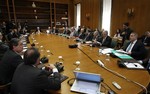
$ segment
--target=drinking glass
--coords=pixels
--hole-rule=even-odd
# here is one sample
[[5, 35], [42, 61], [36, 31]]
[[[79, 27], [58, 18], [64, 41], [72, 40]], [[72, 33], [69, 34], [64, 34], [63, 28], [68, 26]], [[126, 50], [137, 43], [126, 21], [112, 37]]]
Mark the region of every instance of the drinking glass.
[[110, 61], [110, 54], [106, 54], [106, 60], [109, 61]]
[[77, 61], [75, 62], [76, 68], [75, 70], [78, 71], [80, 70], [79, 65], [80, 65], [80, 61]]

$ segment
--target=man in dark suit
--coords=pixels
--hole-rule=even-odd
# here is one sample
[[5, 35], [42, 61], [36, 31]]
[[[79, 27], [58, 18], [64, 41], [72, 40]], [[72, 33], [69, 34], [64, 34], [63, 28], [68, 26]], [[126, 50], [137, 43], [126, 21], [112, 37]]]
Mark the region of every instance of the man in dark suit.
[[123, 36], [122, 43], [123, 44], [125, 40], [129, 40], [130, 35], [133, 31], [132, 30], [129, 26], [129, 23], [127, 22], [125, 23], [123, 23], [123, 29], [121, 33], [122, 38]]
[[84, 41], [92, 41], [93, 37], [93, 34], [91, 30], [89, 30], [91, 29], [87, 30], [87, 33], [84, 39]]
[[98, 39], [93, 43], [95, 44], [99, 44], [100, 46], [109, 47], [111, 46], [111, 42], [112, 40], [108, 35], [108, 31], [104, 30], [102, 33], [102, 37], [98, 37]]
[[[35, 48], [29, 48], [24, 54], [24, 63], [20, 64], [17, 68], [14, 74], [12, 81], [11, 90], [11, 94], [47, 94], [47, 92], [46, 91], [51, 89], [54, 90], [59, 90], [61, 87], [60, 74], [59, 74], [57, 69], [53, 66], [55, 65], [50, 65], [49, 68], [53, 71], [40, 70], [42, 69], [37, 68], [37, 66], [40, 62], [40, 55], [39, 51]], [[51, 75], [51, 76], [48, 75], [52, 74]]]
[[85, 32], [86, 31], [85, 28], [81, 28], [80, 32], [78, 36], [78, 38], [77, 36], [75, 40], [81, 42], [83, 41], [86, 35]]
[[40, 27], [37, 27], [35, 31], [35, 34], [40, 34], [42, 31]]
[[52, 32], [54, 34], [58, 34], [59, 33], [58, 29], [55, 28], [57, 27], [53, 27]]
[[130, 36], [130, 35], [132, 32], [132, 31], [129, 27], [129, 22], [128, 24], [127, 22], [123, 24], [123, 31], [122, 32], [125, 38], [125, 39], [129, 40]]
[[9, 50], [6, 52], [5, 53], [1, 61], [0, 66], [0, 83], [1, 85], [4, 84], [11, 82], [14, 72], [16, 68], [19, 64], [23, 62], [23, 60], [21, 56], [19, 54], [21, 51], [22, 53], [23, 47], [21, 40], [17, 39], [18, 38], [14, 38], [10, 41], [9, 46]]
[[150, 46], [150, 31], [148, 31], [144, 33], [146, 34], [139, 38], [139, 40], [141, 40], [144, 44], [146, 46]]
[[142, 60], [142, 64], [146, 69], [147, 67], [150, 73], [150, 48], [146, 48], [146, 52], [147, 50], [146, 55], [146, 57]]
[[130, 42], [126, 45], [128, 46], [123, 49], [127, 52], [127, 54], [131, 55], [134, 59], [139, 60], [143, 60], [145, 57], [146, 50], [143, 43], [139, 41], [137, 41], [138, 35], [138, 34], [134, 32], [130, 34]]

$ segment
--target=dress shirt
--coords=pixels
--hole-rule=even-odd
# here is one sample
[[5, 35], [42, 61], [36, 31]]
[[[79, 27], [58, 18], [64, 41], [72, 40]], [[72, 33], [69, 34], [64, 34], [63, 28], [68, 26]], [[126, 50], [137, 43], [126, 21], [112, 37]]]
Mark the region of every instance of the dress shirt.
[[126, 52], [131, 52], [132, 50], [132, 49], [137, 41], [136, 39], [135, 41], [130, 43], [126, 50]]

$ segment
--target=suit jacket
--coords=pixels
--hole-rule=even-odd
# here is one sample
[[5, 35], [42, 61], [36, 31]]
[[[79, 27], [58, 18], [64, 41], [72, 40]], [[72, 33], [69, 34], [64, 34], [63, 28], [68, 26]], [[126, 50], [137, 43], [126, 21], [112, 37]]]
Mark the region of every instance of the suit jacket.
[[102, 36], [101, 38], [100, 36], [97, 41], [101, 43], [102, 43], [102, 45], [100, 46], [110, 47], [111, 45], [111, 41], [112, 39], [108, 36], [107, 36], [103, 43], [102, 42], [103, 40]]
[[26, 65], [23, 63], [24, 64], [20, 64], [17, 68], [14, 74], [12, 81], [11, 90], [11, 94], [46, 94], [45, 91], [51, 89], [57, 90], [60, 89], [61, 85], [60, 78], [60, 74], [56, 72], [54, 73], [53, 77], [48, 77], [49, 73], [43, 70], [37, 69], [39, 68], [34, 67], [31, 65]]
[[5, 84], [9, 82], [11, 82], [14, 72], [18, 65], [23, 62], [23, 60], [21, 56], [15, 52], [11, 50], [8, 50], [4, 55], [1, 61], [0, 66], [0, 84]]
[[125, 33], [120, 35], [122, 36], [125, 41], [126, 39], [129, 40], [130, 35], [133, 31], [129, 28], [125, 29], [121, 32], [123, 33], [123, 32]]
[[0, 62], [5, 53], [9, 48], [7, 45], [2, 42], [0, 42]]
[[[143, 60], [144, 59], [146, 54], [145, 55], [146, 51], [146, 50], [143, 43], [138, 41], [134, 44], [134, 45], [131, 51], [131, 55], [134, 59], [139, 60]], [[125, 48], [124, 50], [126, 50], [130, 43], [130, 41]]]
[[[146, 36], [143, 36], [141, 37], [141, 40], [144, 43], [145, 46], [150, 46], [150, 37], [148, 37], [146, 38]], [[145, 38], [146, 38], [146, 39]]]
[[92, 41], [93, 37], [93, 33], [89, 33], [89, 35], [88, 33], [84, 39], [86, 41]]
[[15, 38], [14, 33], [9, 32], [11, 33], [7, 34], [7, 38], [9, 42], [12, 38]]
[[[148, 62], [150, 58], [150, 48], [146, 48], [146, 57], [142, 60], [143, 64], [142, 65], [146, 68], [148, 66]], [[150, 71], [150, 70], [149, 69], [149, 71]]]
[[59, 33], [58, 29], [54, 29], [56, 30], [52, 29], [52, 33], [57, 33], [55, 34]]
[[78, 37], [81, 39], [84, 39], [85, 37], [85, 33], [81, 32], [83, 33], [80, 33]]

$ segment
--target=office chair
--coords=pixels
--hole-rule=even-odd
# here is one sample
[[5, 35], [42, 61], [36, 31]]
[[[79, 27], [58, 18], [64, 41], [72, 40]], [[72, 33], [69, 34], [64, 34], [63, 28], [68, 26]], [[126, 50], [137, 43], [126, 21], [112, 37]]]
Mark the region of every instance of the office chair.
[[0, 85], [0, 94], [9, 94], [10, 93], [10, 89], [11, 83], [6, 83], [8, 84]]

